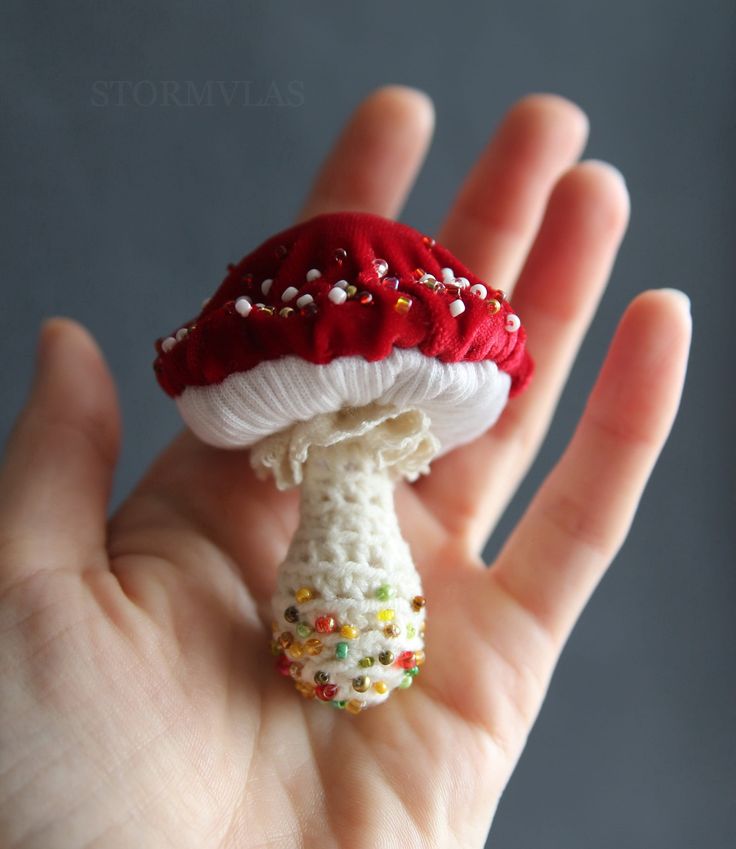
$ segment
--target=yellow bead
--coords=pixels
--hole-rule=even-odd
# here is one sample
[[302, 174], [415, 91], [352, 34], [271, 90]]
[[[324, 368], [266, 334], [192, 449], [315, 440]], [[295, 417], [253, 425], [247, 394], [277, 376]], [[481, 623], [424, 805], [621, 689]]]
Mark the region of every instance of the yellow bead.
[[354, 714], [358, 714], [362, 711], [365, 703], [357, 699], [350, 699], [345, 706], [345, 708], [349, 713]]
[[388, 691], [388, 685], [383, 681], [378, 681], [374, 683], [373, 688], [377, 693], [383, 695]]
[[424, 650], [418, 650], [414, 652], [415, 665], [420, 666], [424, 664], [426, 657]]
[[392, 609], [384, 609], [378, 612], [377, 617], [379, 621], [388, 622], [393, 620], [396, 612]]
[[319, 655], [322, 652], [323, 646], [322, 642], [316, 638], [310, 638], [304, 643], [304, 647], [308, 655], [313, 656]]
[[298, 642], [293, 642], [287, 649], [287, 654], [291, 657], [296, 658], [300, 658], [304, 652], [304, 648], [302, 644]]
[[298, 603], [303, 603], [310, 600], [315, 596], [311, 588], [303, 587], [298, 589], [295, 593], [295, 598]]
[[410, 309], [413, 303], [412, 299], [405, 296], [400, 296], [397, 300], [394, 305], [394, 309], [397, 313], [402, 314], [406, 314]]
[[345, 623], [340, 629], [340, 634], [347, 639], [356, 639], [359, 633], [358, 629], [351, 625]]

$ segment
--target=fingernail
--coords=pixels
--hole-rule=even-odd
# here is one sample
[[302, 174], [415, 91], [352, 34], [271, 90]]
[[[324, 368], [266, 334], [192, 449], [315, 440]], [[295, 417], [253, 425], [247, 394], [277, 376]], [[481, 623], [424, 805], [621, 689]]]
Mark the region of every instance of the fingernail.
[[688, 313], [691, 313], [691, 301], [688, 295], [684, 292], [678, 289], [674, 288], [663, 287], [660, 291], [668, 293], [680, 299], [685, 308]]

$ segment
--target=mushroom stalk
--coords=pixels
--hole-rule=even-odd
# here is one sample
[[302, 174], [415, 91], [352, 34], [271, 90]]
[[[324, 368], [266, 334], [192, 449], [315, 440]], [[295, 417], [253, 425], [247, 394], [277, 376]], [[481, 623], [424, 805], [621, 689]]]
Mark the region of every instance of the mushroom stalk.
[[274, 637], [282, 653], [279, 663], [283, 673], [291, 675], [303, 696], [317, 697], [353, 711], [384, 700], [394, 688], [409, 686], [423, 661], [424, 604], [421, 583], [408, 546], [402, 536], [394, 508], [394, 483], [398, 476], [416, 476], [437, 445], [428, 434], [426, 417], [414, 410], [399, 416], [374, 418], [367, 432], [323, 444], [311, 443], [300, 467], [301, 483], [300, 522], [277, 576], [277, 589], [273, 599]]

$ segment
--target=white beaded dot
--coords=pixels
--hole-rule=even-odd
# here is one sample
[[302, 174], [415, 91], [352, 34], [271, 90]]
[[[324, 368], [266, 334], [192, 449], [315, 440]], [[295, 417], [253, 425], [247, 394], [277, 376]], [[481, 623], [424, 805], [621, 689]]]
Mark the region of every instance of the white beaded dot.
[[518, 331], [521, 325], [521, 321], [517, 315], [509, 313], [506, 318], [505, 329], [509, 332], [514, 332]]
[[342, 279], [334, 283], [334, 286], [342, 289], [346, 289], [347, 288], [349, 284], [347, 280]]
[[466, 308], [464, 302], [460, 299], [456, 299], [449, 304], [449, 308], [450, 312], [453, 317], [457, 317], [464, 312]]
[[262, 294], [267, 296], [270, 290], [274, 280], [269, 278], [263, 281], [261, 285], [261, 290]]
[[176, 344], [176, 340], [174, 336], [170, 336], [166, 338], [162, 341], [161, 348], [163, 352], [168, 352], [173, 349]]
[[334, 303], [338, 305], [344, 303], [347, 299], [347, 294], [345, 290], [341, 287], [335, 286], [329, 291], [328, 296], [329, 300]]
[[252, 309], [252, 304], [249, 298], [245, 296], [238, 298], [235, 302], [235, 308], [236, 312], [243, 317], [247, 317], [250, 313]]
[[305, 294], [297, 299], [296, 304], [298, 308], [302, 308], [313, 302], [313, 297], [309, 294]]
[[284, 290], [281, 297], [283, 302], [288, 302], [294, 299], [298, 293], [298, 289], [296, 287], [290, 286]]
[[180, 328], [175, 335], [176, 342], [178, 342], [184, 339], [188, 333], [188, 328]]
[[479, 297], [480, 299], [485, 300], [487, 296], [487, 290], [484, 285], [479, 283], [480, 284], [474, 284], [470, 289], [470, 293]]
[[461, 288], [465, 288], [469, 286], [469, 282], [467, 278], [461, 277], [456, 277], [453, 284]]
[[322, 276], [319, 270], [314, 268], [309, 270], [306, 274], [306, 279], [308, 283]]
[[445, 282], [450, 281], [454, 279], [454, 269], [447, 267], [441, 269], [442, 278]]

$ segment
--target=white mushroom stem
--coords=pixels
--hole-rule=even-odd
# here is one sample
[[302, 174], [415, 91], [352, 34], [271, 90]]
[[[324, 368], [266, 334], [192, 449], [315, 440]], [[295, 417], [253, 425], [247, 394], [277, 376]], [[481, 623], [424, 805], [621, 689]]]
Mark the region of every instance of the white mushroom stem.
[[[304, 690], [327, 679], [338, 688], [331, 700], [351, 703], [356, 710], [385, 700], [394, 688], [407, 685], [408, 671], [398, 662], [402, 652], [417, 652], [423, 649], [424, 610], [413, 601], [422, 595], [421, 581], [400, 531], [394, 508], [394, 481], [401, 476], [412, 480], [426, 470], [439, 445], [430, 432], [427, 415], [415, 410], [400, 413], [384, 407], [371, 406], [321, 417], [263, 441], [253, 449], [251, 458], [255, 468], [272, 473], [281, 489], [301, 483], [301, 521], [278, 573], [273, 612], [277, 638], [288, 633], [286, 654], [293, 662], [292, 673]], [[328, 634], [320, 630], [332, 616], [336, 629]], [[366, 658], [373, 658], [370, 667], [359, 663]], [[308, 589], [313, 597], [304, 599]], [[309, 653], [321, 646], [318, 654]]]

